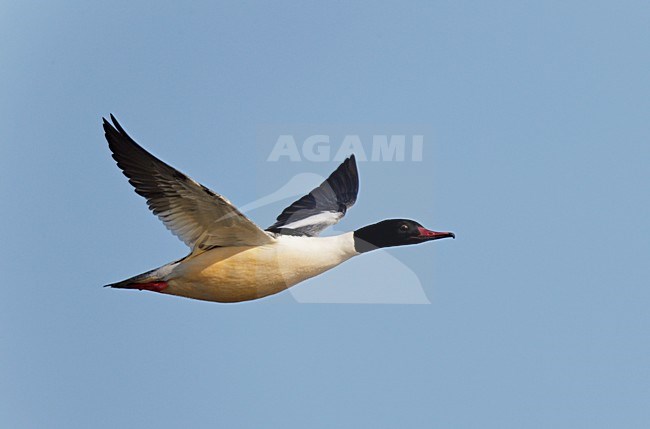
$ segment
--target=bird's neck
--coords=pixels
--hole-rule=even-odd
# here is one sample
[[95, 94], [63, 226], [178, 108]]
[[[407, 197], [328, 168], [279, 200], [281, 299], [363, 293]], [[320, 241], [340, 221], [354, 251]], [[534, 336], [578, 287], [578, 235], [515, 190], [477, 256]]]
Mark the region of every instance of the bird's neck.
[[360, 254], [375, 250], [382, 247], [386, 247], [388, 245], [384, 241], [383, 237], [377, 231], [375, 225], [369, 225], [358, 229], [353, 232], [353, 239], [355, 251]]

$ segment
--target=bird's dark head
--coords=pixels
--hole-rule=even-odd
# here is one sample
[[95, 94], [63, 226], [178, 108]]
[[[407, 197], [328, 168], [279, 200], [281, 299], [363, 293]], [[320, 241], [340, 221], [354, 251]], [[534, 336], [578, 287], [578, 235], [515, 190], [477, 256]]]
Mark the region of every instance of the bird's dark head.
[[389, 219], [359, 229], [354, 232], [354, 245], [357, 252], [362, 253], [379, 248], [405, 245], [416, 244], [448, 237], [455, 238], [455, 234], [451, 232], [438, 232], [429, 230], [425, 228], [419, 223], [412, 220], [400, 219]]

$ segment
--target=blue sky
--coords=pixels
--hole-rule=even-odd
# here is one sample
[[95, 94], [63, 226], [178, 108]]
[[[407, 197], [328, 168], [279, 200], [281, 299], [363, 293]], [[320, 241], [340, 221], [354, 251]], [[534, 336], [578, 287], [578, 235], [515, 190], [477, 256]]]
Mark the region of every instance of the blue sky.
[[[646, 427], [650, 419], [648, 286], [650, 149], [650, 59], [648, 55], [650, 8], [645, 2], [423, 2], [287, 3], [12, 1], [0, 6], [0, 191], [3, 197], [0, 322], [0, 427], [150, 427], [421, 428]], [[361, 189], [358, 203], [336, 228], [344, 232], [387, 217], [411, 217], [432, 228], [456, 231], [457, 239], [369, 254], [298, 288], [359, 287], [371, 294], [380, 281], [396, 265], [417, 279], [430, 305], [306, 304], [287, 293], [245, 304], [222, 305], [153, 294], [100, 288], [185, 255], [186, 247], [164, 229], [126, 182], [111, 158], [101, 130], [101, 117], [113, 112], [133, 137], [155, 154], [241, 206], [274, 192], [299, 172], [327, 176], [337, 162], [265, 162], [275, 142], [267, 130], [351, 130], [426, 131], [422, 162], [360, 162]], [[269, 226], [288, 200], [249, 212], [260, 225]]]

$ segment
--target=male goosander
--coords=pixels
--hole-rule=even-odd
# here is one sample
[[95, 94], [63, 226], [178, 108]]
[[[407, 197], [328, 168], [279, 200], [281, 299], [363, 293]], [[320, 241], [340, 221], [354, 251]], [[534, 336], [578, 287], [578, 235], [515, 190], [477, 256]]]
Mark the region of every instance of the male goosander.
[[348, 158], [319, 186], [284, 209], [272, 226], [265, 230], [258, 227], [226, 199], [153, 156], [134, 141], [111, 114], [112, 125], [103, 118], [103, 128], [113, 157], [138, 194], [146, 198], [149, 207], [173, 234], [177, 236], [190, 247], [191, 251], [186, 257], [107, 287], [146, 290], [201, 300], [221, 302], [239, 302], [257, 299], [280, 292], [302, 281], [320, 274], [355, 256], [378, 248], [414, 244], [449, 237], [455, 238], [454, 233], [430, 231], [414, 220], [390, 219], [336, 236], [318, 237], [319, 232], [339, 221], [356, 201], [358, 190], [358, 174], [354, 154]]

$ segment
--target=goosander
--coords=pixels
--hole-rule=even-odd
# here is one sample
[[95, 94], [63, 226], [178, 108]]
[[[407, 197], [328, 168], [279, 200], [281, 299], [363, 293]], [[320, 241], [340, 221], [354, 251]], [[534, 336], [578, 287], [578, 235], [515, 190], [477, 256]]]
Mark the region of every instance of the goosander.
[[456, 238], [453, 232], [437, 232], [426, 229], [416, 221], [404, 219], [389, 219], [336, 236], [319, 237], [320, 232], [339, 221], [356, 201], [359, 183], [356, 162], [353, 154], [342, 162], [336, 170], [319, 186], [284, 209], [274, 224], [265, 230], [257, 226], [226, 199], [150, 154], [131, 138], [111, 113], [112, 125], [103, 117], [103, 127], [112, 156], [137, 193], [146, 199], [149, 207], [170, 231], [191, 248], [190, 253], [183, 258], [136, 276], [105, 286], [115, 288], [146, 290], [201, 300], [220, 302], [238, 302], [252, 300], [275, 294], [335, 267], [348, 259], [378, 248], [416, 244], [448, 237]]

